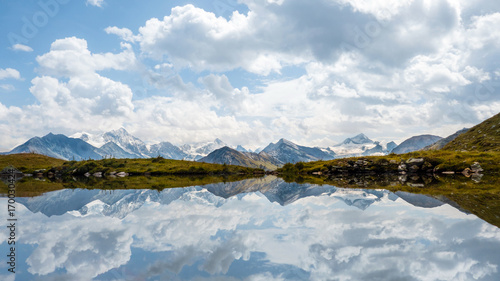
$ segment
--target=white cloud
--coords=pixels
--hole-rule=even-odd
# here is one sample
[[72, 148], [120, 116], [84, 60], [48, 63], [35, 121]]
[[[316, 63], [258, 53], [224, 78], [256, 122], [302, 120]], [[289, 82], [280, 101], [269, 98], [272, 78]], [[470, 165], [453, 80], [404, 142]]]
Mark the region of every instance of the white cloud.
[[16, 51], [31, 52], [33, 52], [33, 49], [30, 47], [26, 45], [20, 44], [16, 44], [12, 46], [12, 49]]
[[213, 99], [207, 96], [200, 96], [195, 100], [184, 100], [176, 98], [162, 97], [153, 97], [134, 102], [136, 108], [134, 116], [135, 123], [130, 126], [138, 135], [148, 136], [148, 140], [157, 141], [164, 141], [168, 135], [168, 141], [178, 144], [190, 143], [202, 141], [212, 140], [216, 137], [223, 139], [235, 139], [241, 141], [248, 139], [258, 141], [259, 132], [256, 134], [254, 130], [267, 130], [264, 128], [258, 128], [252, 127], [246, 122], [239, 121], [233, 116], [219, 116], [211, 107], [216, 105]]
[[5, 91], [11, 91], [15, 90], [15, 87], [13, 85], [9, 84], [0, 84], [0, 88], [4, 90]]
[[18, 71], [15, 69], [10, 68], [2, 69], [0, 67], [0, 80], [7, 79], [13, 79], [20, 80], [21, 78], [19, 71]]
[[103, 3], [104, 5], [104, 0], [88, 0], [86, 1], [87, 5], [97, 6], [98, 7], [102, 7]]
[[105, 28], [105, 32], [108, 34], [114, 34], [118, 36], [123, 40], [129, 42], [135, 42], [139, 40], [140, 38], [140, 36], [135, 36], [131, 30], [126, 28], [119, 28], [115, 26], [111, 27], [112, 26]]
[[[496, 57], [500, 57], [500, 33], [494, 27], [500, 24], [500, 4], [489, 1], [440, 0], [436, 1], [423, 0], [387, 1], [347, 0], [320, 1], [313, 4], [298, 0], [275, 1], [265, 0], [241, 0], [249, 8], [246, 13], [235, 12], [227, 19], [191, 5], [174, 7], [164, 18], [150, 18], [136, 31], [111, 25], [104, 32], [118, 36], [124, 41], [120, 53], [91, 53], [85, 40], [72, 37], [53, 41], [50, 51], [37, 57], [39, 78], [33, 89], [43, 103], [25, 107], [35, 109], [43, 104], [56, 104], [74, 118], [73, 126], [91, 126], [76, 119], [78, 114], [106, 128], [127, 124], [134, 133], [146, 140], [166, 140], [178, 143], [212, 140], [218, 137], [231, 144], [261, 146], [283, 137], [308, 145], [326, 146], [336, 143], [348, 136], [362, 132], [377, 140], [405, 139], [413, 135], [435, 132], [442, 136], [456, 132], [457, 127], [475, 125], [490, 114], [499, 111], [496, 80], [500, 73]], [[121, 71], [136, 71], [142, 76], [142, 83], [110, 81], [104, 74], [106, 70]], [[81, 100], [83, 107], [67, 110], [61, 104]], [[95, 91], [106, 93], [99, 105], [96, 95], [85, 84], [96, 86]], [[40, 85], [55, 87], [61, 91], [46, 95]], [[20, 80], [20, 75], [1, 69], [0, 75]], [[55, 78], [58, 83], [51, 84], [43, 77]], [[191, 112], [174, 111], [173, 107], [186, 108]], [[109, 101], [110, 106], [102, 105], [103, 100]], [[100, 119], [113, 114], [114, 119]], [[69, 131], [69, 125], [64, 125], [64, 132]], [[301, 74], [292, 74], [297, 68]], [[58, 114], [45, 113], [40, 116]]]
[[51, 44], [50, 52], [37, 57], [37, 61], [40, 66], [38, 70], [42, 74], [60, 77], [71, 77], [108, 69], [121, 70], [126, 70], [133, 69], [137, 63], [135, 55], [129, 44], [122, 44], [123, 51], [118, 54], [107, 53], [101, 54], [92, 54], [88, 49], [86, 40], [73, 37], [57, 40]]

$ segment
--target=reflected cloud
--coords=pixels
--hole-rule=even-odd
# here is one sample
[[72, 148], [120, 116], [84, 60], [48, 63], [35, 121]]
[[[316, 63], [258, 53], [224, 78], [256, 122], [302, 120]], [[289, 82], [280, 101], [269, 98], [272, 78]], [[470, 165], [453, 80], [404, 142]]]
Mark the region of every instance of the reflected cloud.
[[[410, 194], [396, 194], [382, 190], [355, 190], [324, 186], [288, 184], [274, 179], [266, 179], [247, 188], [243, 182], [157, 191], [144, 190], [105, 192], [74, 190], [75, 195], [87, 192], [88, 202], [79, 201], [72, 206], [66, 205], [54, 212], [48, 206], [53, 204], [52, 198], [70, 198], [59, 191], [25, 201], [26, 207], [20, 205], [19, 214], [27, 228], [22, 228], [20, 235], [22, 243], [35, 245], [25, 262], [29, 267], [23, 276], [29, 279], [37, 275], [51, 279], [64, 274], [71, 275], [73, 280], [129, 280], [128, 275], [116, 277], [116, 272], [128, 272], [135, 277], [147, 280], [166, 279], [185, 280], [325, 280], [333, 278], [337, 280], [498, 280], [500, 259], [500, 230], [475, 217], [464, 213], [447, 204], [436, 202], [426, 196]], [[65, 214], [48, 216], [42, 212], [59, 213], [64, 209]], [[238, 194], [232, 194], [231, 185], [238, 189]], [[7, 204], [3, 197], [0, 204]], [[37, 214], [30, 210], [41, 210]]]

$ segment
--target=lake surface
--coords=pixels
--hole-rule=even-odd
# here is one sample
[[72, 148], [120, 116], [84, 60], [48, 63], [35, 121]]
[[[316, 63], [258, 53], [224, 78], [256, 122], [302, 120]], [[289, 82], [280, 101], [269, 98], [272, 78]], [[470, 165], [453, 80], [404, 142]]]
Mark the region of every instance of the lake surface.
[[[110, 190], [64, 189], [29, 198], [17, 198], [17, 263], [15, 275], [8, 272], [5, 260], [8, 250], [6, 230], [0, 231], [1, 249], [0, 280], [460, 280], [500, 280], [500, 229], [472, 215], [431, 197], [403, 192], [394, 193], [380, 189], [346, 189], [323, 185], [287, 183], [280, 179], [270, 176], [236, 182], [157, 190]], [[7, 225], [7, 198], [0, 198], [0, 219]]]

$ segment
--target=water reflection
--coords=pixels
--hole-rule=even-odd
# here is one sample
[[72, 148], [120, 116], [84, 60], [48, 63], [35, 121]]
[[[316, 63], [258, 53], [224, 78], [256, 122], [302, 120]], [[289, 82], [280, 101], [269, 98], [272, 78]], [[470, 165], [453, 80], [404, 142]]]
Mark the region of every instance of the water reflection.
[[[63, 189], [32, 198], [18, 198], [19, 240], [23, 259], [15, 280], [295, 280], [500, 280], [500, 230], [476, 217], [428, 196], [401, 192], [393, 193], [383, 190], [357, 190], [307, 184], [288, 183], [273, 177], [222, 184], [158, 190], [118, 190], [110, 191], [75, 189]], [[1, 241], [6, 241], [6, 234], [3, 230], [0, 234]], [[0, 279], [8, 281], [5, 268]], [[1, 198], [1, 207], [6, 205], [5, 198]], [[2, 246], [2, 253], [6, 252], [6, 242]], [[2, 220], [6, 221], [5, 212], [1, 212]]]

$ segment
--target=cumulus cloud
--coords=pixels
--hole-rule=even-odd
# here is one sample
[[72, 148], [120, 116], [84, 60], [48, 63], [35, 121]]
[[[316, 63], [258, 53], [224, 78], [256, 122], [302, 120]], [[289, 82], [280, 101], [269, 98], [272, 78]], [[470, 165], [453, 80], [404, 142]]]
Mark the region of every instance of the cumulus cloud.
[[[123, 44], [123, 52], [116, 54], [109, 53], [93, 54], [88, 50], [86, 40], [73, 37], [57, 40], [52, 44], [49, 52], [37, 57], [39, 76], [31, 80], [30, 93], [37, 99], [37, 103], [5, 111], [6, 117], [0, 122], [7, 126], [23, 127], [23, 129], [17, 129], [12, 139], [20, 139], [15, 145], [26, 140], [26, 136], [22, 139], [23, 134], [32, 135], [37, 132], [44, 135], [48, 130], [56, 132], [71, 134], [75, 129], [90, 130], [97, 127], [106, 130], [120, 126], [134, 112], [133, 94], [129, 86], [100, 75], [97, 71], [108, 70], [130, 70], [136, 68], [136, 57], [129, 44]], [[10, 78], [21, 79], [18, 71], [11, 69], [2, 70], [0, 72], [2, 78]], [[9, 149], [13, 147], [5, 147]]]
[[60, 77], [72, 77], [107, 69], [122, 70], [133, 69], [137, 63], [135, 55], [129, 44], [122, 44], [123, 52], [116, 54], [109, 53], [99, 54], [92, 54], [88, 48], [86, 40], [74, 37], [70, 37], [63, 39], [59, 39], [51, 44], [50, 52], [37, 57], [37, 61], [40, 66], [38, 70], [42, 74]]
[[0, 80], [7, 79], [17, 79], [17, 80], [21, 79], [20, 72], [15, 69], [10, 68], [2, 69], [0, 67]]
[[30, 47], [26, 45], [20, 44], [16, 44], [12, 46], [12, 49], [16, 51], [31, 52], [33, 52], [33, 49]]
[[119, 28], [115, 26], [111, 27], [112, 26], [105, 28], [105, 32], [108, 34], [113, 34], [119, 36], [123, 40], [129, 42], [135, 42], [139, 40], [140, 38], [139, 36], [135, 36], [131, 30], [126, 28]]
[[[131, 131], [143, 139], [166, 140], [181, 143], [190, 142], [191, 138], [209, 140], [218, 137], [231, 144], [261, 146], [283, 137], [308, 145], [328, 146], [337, 143], [348, 135], [363, 132], [378, 140], [403, 140], [413, 135], [435, 132], [442, 136], [473, 125], [500, 111], [497, 84], [500, 72], [496, 58], [500, 56], [500, 33], [491, 27], [500, 24], [500, 5], [486, 1], [438, 0], [377, 1], [353, 0], [320, 1], [314, 4], [297, 0], [276, 1], [260, 0], [244, 0], [239, 3], [247, 6], [247, 12], [233, 12], [227, 19], [192, 5], [174, 7], [162, 18], [150, 18], [137, 31], [111, 25], [104, 32], [119, 36], [123, 41], [120, 53], [91, 53], [84, 39], [66, 38], [53, 42], [49, 52], [37, 57], [39, 75], [58, 79], [63, 88], [76, 84], [71, 90], [85, 99], [94, 95], [75, 86], [78, 81], [96, 80], [90, 84], [99, 87], [114, 87], [102, 100], [114, 100], [119, 109], [99, 108], [96, 102], [82, 103], [90, 107], [85, 112], [92, 115], [100, 110], [107, 115], [128, 116], [113, 122], [130, 124]], [[108, 83], [103, 73], [107, 70], [122, 71], [132, 69], [142, 76], [142, 83], [131, 83], [132, 102], [124, 80], [120, 84]], [[177, 112], [173, 106], [193, 109], [191, 113]], [[168, 125], [169, 130], [160, 129], [151, 120]], [[180, 122], [173, 117], [174, 112], [190, 121]], [[61, 102], [67, 100], [63, 91], [57, 95]], [[159, 102], [164, 108], [147, 104], [149, 102]], [[255, 134], [252, 138], [247, 138], [252, 128]], [[287, 75], [297, 69], [299, 74]], [[244, 85], [245, 80], [254, 85]], [[148, 123], [151, 129], [143, 128]], [[202, 129], [200, 124], [211, 129]], [[245, 76], [238, 79], [235, 74]]]

